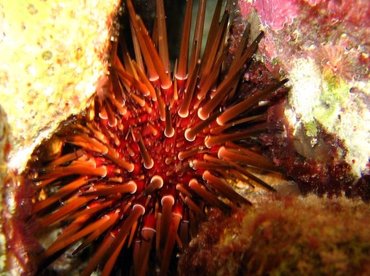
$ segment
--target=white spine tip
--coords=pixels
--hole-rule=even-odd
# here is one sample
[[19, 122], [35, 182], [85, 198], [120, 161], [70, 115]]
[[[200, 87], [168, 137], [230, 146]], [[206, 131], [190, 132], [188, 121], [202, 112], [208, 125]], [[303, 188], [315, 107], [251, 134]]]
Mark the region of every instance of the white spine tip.
[[117, 120], [115, 117], [113, 122], [112, 124], [109, 120], [108, 123], [108, 125], [111, 127], [116, 127], [117, 125]]
[[151, 179], [150, 183], [152, 183], [150, 184], [154, 183], [156, 184], [156, 188], [158, 188], [159, 189], [163, 187], [164, 182], [162, 177], [158, 175], [154, 175]]
[[224, 122], [220, 119], [220, 115], [219, 117], [217, 117], [216, 121], [219, 126], [223, 126], [225, 122]]
[[223, 155], [224, 155], [225, 147], [223, 146], [219, 148], [217, 155], [219, 159], [222, 159]]
[[189, 129], [186, 129], [184, 133], [184, 137], [185, 137], [187, 141], [192, 142], [195, 140], [196, 136], [194, 134], [193, 136], [191, 135], [190, 134], [191, 129], [187, 128]]
[[184, 76], [180, 76], [179, 74], [175, 74], [175, 78], [179, 81], [183, 81], [187, 80], [188, 76], [188, 74], [187, 74]]
[[159, 80], [159, 76], [153, 76], [149, 78], [149, 81], [153, 83], [158, 81]]
[[167, 138], [172, 138], [174, 136], [175, 132], [174, 128], [172, 128], [169, 130], [165, 129], [164, 134]]
[[175, 202], [175, 200], [173, 196], [171, 195], [165, 195], [167, 196], [163, 196], [161, 199], [161, 205], [163, 206], [164, 204], [168, 204], [173, 205]]
[[100, 118], [103, 120], [107, 120], [108, 118], [108, 116], [107, 115], [103, 115], [100, 111], [98, 115], [99, 115], [99, 119]]
[[210, 172], [207, 170], [203, 172], [202, 176], [203, 180], [208, 180], [206, 179], [210, 176]]
[[130, 164], [128, 168], [127, 169], [128, 172], [133, 172], [135, 167], [133, 164]]
[[170, 83], [164, 85], [162, 84], [161, 83], [161, 88], [164, 90], [169, 90], [172, 86], [172, 82], [168, 82]]
[[206, 136], [204, 140], [204, 145], [208, 148], [210, 149], [212, 146], [209, 142], [209, 141], [211, 137], [210, 136]]
[[204, 121], [205, 120], [209, 117], [209, 115], [204, 113], [203, 110], [203, 108], [199, 108], [197, 114], [200, 119]]
[[185, 112], [181, 111], [181, 108], [178, 112], [178, 115], [182, 118], [187, 118], [189, 114], [189, 112], [187, 111]]
[[191, 188], [195, 186], [197, 183], [198, 185], [198, 181], [195, 179], [191, 179], [189, 182], [189, 187]]
[[101, 177], [106, 177], [108, 172], [108, 170], [106, 166], [103, 166], [102, 169], [103, 169], [103, 173], [102, 173]]
[[132, 211], [136, 211], [136, 210], [141, 214], [139, 215], [143, 215], [145, 213], [145, 209], [143, 205], [139, 204], [135, 204], [132, 209]]
[[181, 152], [180, 153], [179, 152], [177, 156], [180, 161], [183, 161], [184, 160], [183, 155]]
[[154, 228], [146, 226], [144, 226], [143, 228], [142, 226], [142, 231], [149, 231], [155, 233], [156, 233], [156, 230]]
[[145, 169], [152, 169], [154, 165], [154, 163], [153, 159], [150, 159], [149, 162], [144, 162], [144, 165]]
[[130, 181], [129, 180], [128, 185], [131, 185], [133, 188], [133, 192], [132, 190], [131, 194], [135, 194], [137, 191], [137, 185], [135, 181]]
[[194, 170], [198, 169], [197, 164], [198, 166], [198, 161], [197, 160], [193, 160], [192, 162], [192, 166], [193, 170]]

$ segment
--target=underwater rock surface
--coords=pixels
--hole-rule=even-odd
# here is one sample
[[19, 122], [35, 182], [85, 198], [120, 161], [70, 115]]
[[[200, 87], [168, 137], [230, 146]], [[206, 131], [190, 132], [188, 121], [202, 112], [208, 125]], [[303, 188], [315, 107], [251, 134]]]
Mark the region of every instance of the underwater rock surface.
[[312, 195], [307, 197], [281, 197], [264, 199], [255, 204], [256, 208], [243, 208], [230, 217], [226, 217], [216, 210], [209, 215], [209, 221], [203, 224], [197, 237], [191, 242], [189, 247], [181, 257], [179, 265], [180, 275], [349, 275], [366, 275], [370, 273], [370, 234], [367, 221], [370, 214], [369, 204], [344, 198], [336, 199], [320, 198]]
[[285, 75], [290, 81], [291, 88], [288, 100], [279, 110], [273, 111], [273, 116], [277, 115], [285, 119], [278, 122], [286, 128], [285, 136], [269, 138], [270, 149], [276, 163], [286, 168], [287, 172], [300, 186], [303, 192], [313, 191], [319, 194], [338, 194], [343, 191], [349, 196], [361, 196], [366, 199], [370, 199], [369, 167], [370, 145], [370, 86], [369, 82], [370, 54], [369, 38], [370, 34], [370, 6], [368, 1], [359, 0], [351, 1], [314, 1], [282, 0], [277, 1], [257, 0], [253, 1], [239, 1], [242, 16], [251, 19], [257, 16], [267, 36], [260, 45], [261, 58], [273, 72]]

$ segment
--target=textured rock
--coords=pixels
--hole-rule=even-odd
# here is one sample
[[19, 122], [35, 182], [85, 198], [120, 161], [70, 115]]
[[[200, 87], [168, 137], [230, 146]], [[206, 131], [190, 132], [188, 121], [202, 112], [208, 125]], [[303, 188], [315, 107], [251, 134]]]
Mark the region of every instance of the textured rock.
[[[88, 103], [100, 79], [106, 72], [110, 39], [115, 36], [115, 24], [114, 19], [118, 9], [119, 0], [99, 1], [66, 1], [62, 0], [52, 1], [37, 0], [13, 1], [0, 0], [0, 49], [2, 57], [0, 67], [0, 185], [1, 189], [0, 202], [1, 223], [0, 228], [0, 273], [5, 271], [11, 275], [23, 275], [31, 273], [33, 257], [25, 249], [26, 245], [30, 248], [31, 238], [19, 214], [13, 214], [16, 207], [23, 211], [30, 210], [23, 199], [30, 196], [29, 187], [19, 182], [14, 174], [22, 171], [35, 147], [51, 134], [61, 122], [71, 115], [81, 112]], [[7, 245], [3, 235], [7, 231]]]
[[349, 275], [367, 275], [370, 271], [369, 261], [370, 243], [370, 234], [368, 230], [367, 219], [370, 214], [370, 206], [360, 201], [355, 201], [343, 198], [337, 199], [322, 199], [314, 196], [302, 197], [289, 197], [259, 199], [254, 208], [246, 208], [237, 212], [227, 219], [219, 212], [214, 211], [209, 213], [209, 222], [203, 224], [200, 232], [196, 238], [192, 240], [189, 247], [181, 257], [179, 267], [180, 275]]
[[[366, 189], [365, 198], [369, 198], [370, 184], [366, 179], [369, 174], [370, 139], [370, 85], [369, 81], [370, 55], [369, 41], [370, 33], [370, 7], [367, 1], [362, 0], [348, 1], [260, 0], [253, 1], [239, 1], [242, 16], [249, 18], [256, 14], [266, 35], [260, 46], [261, 57], [273, 72], [283, 74], [290, 79], [291, 89], [289, 99], [280, 115], [286, 118], [285, 126], [286, 132], [285, 138], [272, 142], [271, 146], [286, 147], [281, 151], [273, 149], [277, 163], [292, 171], [290, 175], [297, 180], [306, 191], [313, 190], [325, 193], [326, 188], [320, 189], [320, 182], [333, 190], [345, 190], [347, 194], [358, 194], [349, 191], [355, 189]], [[282, 159], [279, 154], [288, 151], [288, 144], [294, 147], [297, 157], [294, 162], [302, 164], [310, 175], [320, 175], [316, 180], [310, 176], [300, 178], [292, 163]], [[366, 188], [354, 184], [360, 177]], [[326, 139], [329, 135], [333, 139]]]
[[[5, 179], [7, 170], [6, 161], [9, 149], [9, 128], [6, 115], [0, 105], [0, 187], [2, 187], [4, 179]], [[6, 250], [5, 243], [5, 238], [3, 234], [3, 223], [0, 219], [0, 272], [4, 270], [5, 264], [5, 254]], [[0, 212], [2, 211], [3, 201], [3, 193], [0, 193]]]
[[7, 114], [12, 136], [9, 167], [22, 169], [35, 146], [55, 129], [59, 123], [71, 114], [81, 111], [86, 105], [87, 101], [93, 92], [100, 77], [105, 73], [107, 65], [107, 49], [113, 26], [112, 15], [116, 12], [118, 0], [102, 1], [20, 1], [2, 1], [0, 3], [1, 32], [0, 37], [0, 48], [2, 55], [2, 61], [0, 65], [0, 104]]

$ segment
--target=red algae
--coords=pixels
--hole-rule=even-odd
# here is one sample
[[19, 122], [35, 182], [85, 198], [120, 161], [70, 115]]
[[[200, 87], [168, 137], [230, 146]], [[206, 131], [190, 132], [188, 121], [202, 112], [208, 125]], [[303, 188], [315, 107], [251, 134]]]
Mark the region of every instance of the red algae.
[[369, 260], [370, 246], [370, 236], [367, 225], [367, 218], [370, 214], [370, 209], [368, 205], [360, 201], [354, 201], [342, 198], [335, 199], [319, 198], [312, 196], [297, 198], [289, 197], [262, 198], [253, 209], [240, 210], [230, 217], [225, 217], [219, 212], [212, 215], [207, 222], [202, 225], [200, 232], [180, 259], [179, 266], [180, 275], [234, 275], [301, 274], [315, 275], [320, 274], [329, 275], [348, 274], [365, 275], [370, 272]]

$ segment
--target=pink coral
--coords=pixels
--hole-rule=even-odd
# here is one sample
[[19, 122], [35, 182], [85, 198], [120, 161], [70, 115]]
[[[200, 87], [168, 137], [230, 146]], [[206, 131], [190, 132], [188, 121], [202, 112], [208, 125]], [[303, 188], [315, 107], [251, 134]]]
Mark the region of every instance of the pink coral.
[[266, 35], [260, 46], [260, 50], [265, 57], [269, 68], [276, 70], [280, 67], [289, 74], [292, 65], [291, 61], [295, 59], [308, 56], [314, 59], [322, 68], [327, 67], [340, 76], [348, 80], [354, 79], [359, 80], [367, 79], [368, 75], [369, 61], [368, 57], [370, 50], [368, 40], [370, 36], [370, 6], [367, 0], [355, 0], [351, 1], [335, 0], [256, 0], [252, 1], [238, 1], [243, 16], [247, 17], [254, 8], [257, 12], [259, 19], [265, 27]]
[[242, 17], [245, 17], [249, 15], [253, 8], [253, 4], [247, 1], [241, 1], [239, 4], [239, 6]]
[[299, 11], [296, 0], [255, 0], [254, 5], [261, 19], [262, 23], [269, 26], [274, 30], [278, 30], [282, 29], [285, 24], [289, 24], [293, 22], [293, 19], [297, 16]]
[[370, 6], [368, 0], [343, 1], [339, 0], [334, 0], [330, 1], [324, 1], [327, 6], [326, 7], [332, 17], [341, 20], [346, 21], [358, 26], [369, 26], [370, 22]]

